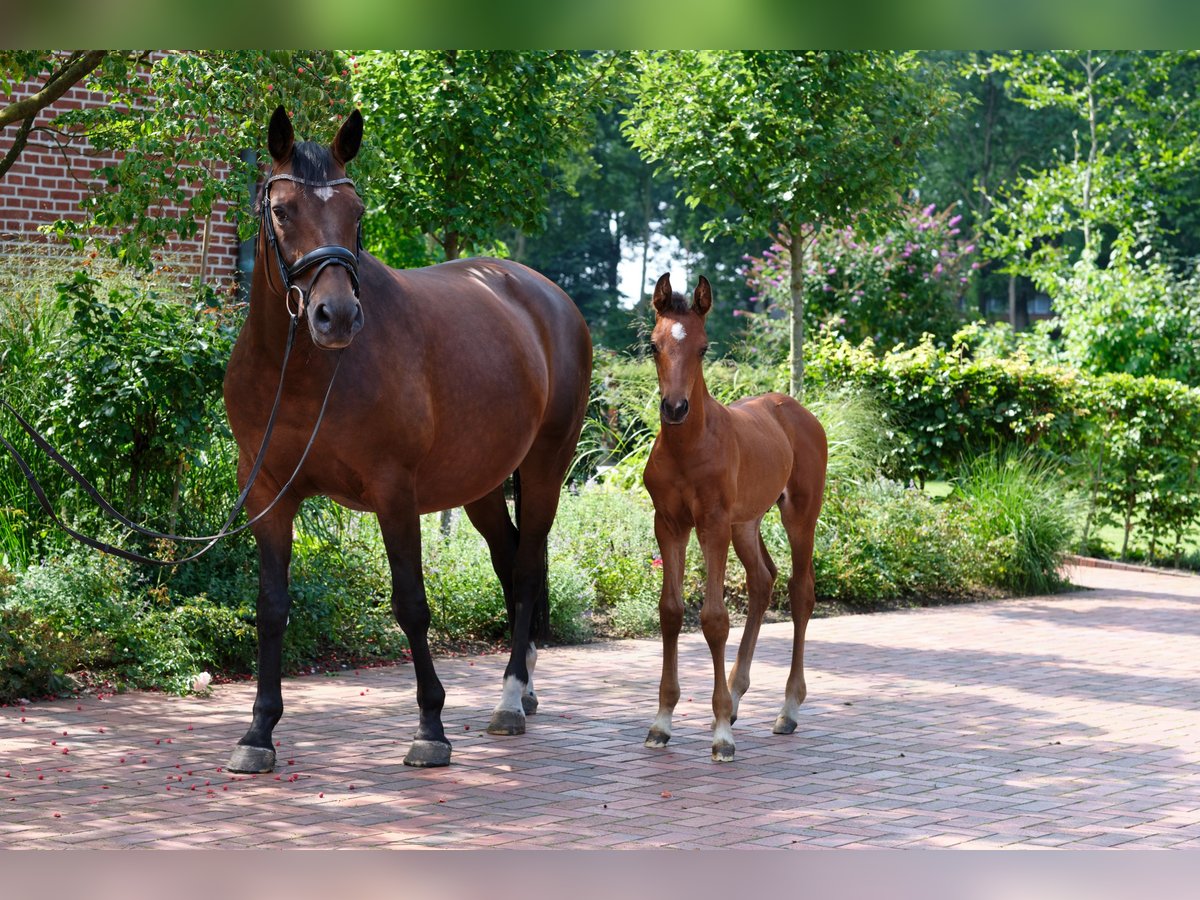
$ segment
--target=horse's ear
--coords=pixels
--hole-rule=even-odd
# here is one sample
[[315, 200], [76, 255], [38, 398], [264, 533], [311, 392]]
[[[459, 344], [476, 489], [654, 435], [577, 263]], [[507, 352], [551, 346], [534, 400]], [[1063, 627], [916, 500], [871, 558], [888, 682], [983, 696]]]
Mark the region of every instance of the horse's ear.
[[331, 146], [332, 155], [337, 162], [344, 167], [356, 156], [360, 148], [363, 134], [363, 119], [360, 111], [356, 108], [342, 124]]
[[666, 311], [670, 303], [672, 296], [672, 291], [669, 273], [665, 273], [658, 280], [655, 287], [652, 299], [652, 303], [655, 310], [660, 314]]
[[701, 317], [706, 316], [712, 306], [712, 295], [710, 283], [702, 274], [693, 294], [693, 308]]
[[280, 104], [273, 114], [270, 122], [268, 136], [268, 149], [277, 163], [286, 163], [291, 157], [294, 141], [294, 133], [292, 125], [284, 107]]

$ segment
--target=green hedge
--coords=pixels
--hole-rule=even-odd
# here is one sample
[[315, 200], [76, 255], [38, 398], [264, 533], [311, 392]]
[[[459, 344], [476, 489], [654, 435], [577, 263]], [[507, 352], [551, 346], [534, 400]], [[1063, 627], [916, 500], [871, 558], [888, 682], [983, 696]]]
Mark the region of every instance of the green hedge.
[[1196, 465], [1200, 454], [1200, 390], [1166, 379], [1119, 374], [1092, 376], [1061, 366], [1034, 363], [1024, 356], [972, 358], [967, 347], [942, 348], [927, 340], [913, 348], [878, 354], [869, 342], [855, 346], [828, 337], [813, 347], [808, 370], [811, 383], [818, 389], [850, 386], [870, 393], [882, 406], [881, 420], [889, 442], [884, 469], [894, 478], [917, 481], [946, 478], [973, 456], [1008, 447], [1030, 448], [1054, 459], [1088, 500], [1087, 529], [1100, 521], [1120, 524], [1128, 536], [1136, 525], [1147, 536], [1152, 556], [1168, 538], [1177, 550], [1185, 534], [1200, 521], [1200, 484]]

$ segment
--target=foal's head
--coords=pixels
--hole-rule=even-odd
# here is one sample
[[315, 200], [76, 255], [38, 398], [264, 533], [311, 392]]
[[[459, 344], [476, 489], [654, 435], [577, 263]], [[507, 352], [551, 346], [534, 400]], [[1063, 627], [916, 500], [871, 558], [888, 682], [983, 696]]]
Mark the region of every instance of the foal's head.
[[661, 398], [660, 413], [663, 424], [680, 425], [687, 417], [689, 410], [688, 398], [701, 371], [702, 360], [708, 348], [704, 322], [712, 304], [711, 287], [706, 278], [701, 276], [690, 303], [683, 294], [672, 291], [668, 274], [664, 274], [657, 282], [653, 296], [656, 321], [651, 337], [651, 346], [657, 370]]
[[[360, 220], [365, 208], [352, 183], [329, 184], [346, 177], [346, 167], [359, 151], [363, 132], [363, 119], [357, 109], [344, 121], [330, 147], [311, 142], [295, 142], [292, 124], [282, 105], [275, 112], [269, 125], [268, 144], [274, 163], [261, 199], [269, 207], [264, 210], [263, 225], [274, 232], [280, 260], [285, 267], [293, 267], [313, 251], [322, 251], [290, 275], [293, 287], [288, 290], [287, 305], [291, 310], [301, 305], [306, 312], [310, 334], [317, 345], [331, 350], [347, 346], [363, 325], [364, 315], [357, 294], [357, 260], [352, 270], [344, 260], [326, 261], [343, 250], [359, 255]], [[269, 277], [276, 287], [280, 276], [275, 260], [268, 257]], [[295, 295], [299, 290], [302, 302]]]

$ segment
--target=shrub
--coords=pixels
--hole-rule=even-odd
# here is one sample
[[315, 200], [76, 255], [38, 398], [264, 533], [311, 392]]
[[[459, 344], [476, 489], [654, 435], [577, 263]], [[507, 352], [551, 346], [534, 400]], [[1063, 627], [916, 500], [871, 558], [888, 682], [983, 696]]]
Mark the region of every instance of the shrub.
[[1058, 571], [1068, 550], [1073, 544], [1077, 512], [1072, 507], [1070, 492], [1046, 461], [1027, 453], [1010, 450], [978, 457], [965, 465], [956, 480], [953, 498], [962, 508], [967, 528], [978, 551], [978, 569], [988, 584], [1019, 593], [1043, 593], [1058, 589], [1062, 583]]

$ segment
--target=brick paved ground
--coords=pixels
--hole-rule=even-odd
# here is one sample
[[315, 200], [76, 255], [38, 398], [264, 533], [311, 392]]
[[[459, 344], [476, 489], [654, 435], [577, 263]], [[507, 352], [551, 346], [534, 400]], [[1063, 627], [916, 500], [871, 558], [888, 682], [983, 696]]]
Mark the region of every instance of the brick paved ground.
[[502, 679], [503, 657], [441, 660], [438, 668], [449, 692], [445, 720], [455, 746], [451, 769], [414, 771], [400, 762], [416, 720], [410, 666], [288, 680], [277, 775], [233, 778], [219, 768], [249, 720], [250, 685], [218, 686], [210, 699], [180, 699], [141, 693], [0, 709], [0, 846], [9, 847], [677, 847], [1200, 847], [1200, 578], [1093, 569], [1071, 569], [1075, 583], [1102, 588], [1093, 592], [907, 612], [813, 620], [809, 634], [809, 695], [795, 736], [771, 736], [789, 654], [790, 625], [765, 626], [753, 670], [754, 686], [741, 705], [736, 763], [720, 766], [709, 761], [709, 663], [701, 635], [686, 635], [681, 647], [683, 694], [671, 747], [653, 752], [640, 744], [654, 712], [660, 648], [650, 640], [543, 651], [536, 674], [542, 709], [522, 737], [498, 738], [482, 733]]

